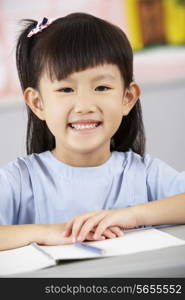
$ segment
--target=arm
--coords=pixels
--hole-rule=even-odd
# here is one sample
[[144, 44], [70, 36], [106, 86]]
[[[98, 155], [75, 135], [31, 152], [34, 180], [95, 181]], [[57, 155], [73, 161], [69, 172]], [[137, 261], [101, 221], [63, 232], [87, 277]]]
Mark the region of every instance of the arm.
[[133, 207], [133, 212], [134, 210], [136, 215], [137, 221], [137, 226], [144, 225], [154, 225], [175, 224], [185, 224], [185, 193], [184, 193], [166, 198], [159, 200], [149, 202], [142, 204], [137, 205]]
[[185, 193], [177, 195], [159, 200], [154, 201], [136, 205], [128, 208], [108, 210], [102, 210], [86, 214], [76, 217], [69, 221], [66, 227], [65, 234], [66, 238], [69, 234], [81, 241], [85, 240], [87, 235], [92, 228], [96, 228], [94, 231], [94, 238], [97, 239], [105, 230], [111, 226], [118, 226], [121, 228], [132, 228], [144, 225], [182, 224], [185, 224]]
[[72, 239], [71, 237], [65, 238], [63, 235], [65, 224], [29, 224], [25, 225], [1, 225], [0, 228], [0, 250], [6, 250], [20, 247], [25, 246], [33, 242], [44, 245], [55, 245], [72, 243]]
[[[0, 225], [0, 250], [7, 250], [15, 248], [22, 247], [34, 242], [38, 244], [45, 245], [55, 245], [70, 244], [75, 242], [72, 236], [65, 237], [64, 235], [65, 223], [61, 224], [38, 224], [16, 225]], [[121, 230], [115, 226], [114, 226], [109, 229], [105, 230], [102, 236], [98, 237], [100, 241], [106, 238], [104, 237], [113, 238], [117, 236], [122, 236]], [[94, 240], [93, 235], [94, 233], [90, 232], [87, 236], [87, 240]]]

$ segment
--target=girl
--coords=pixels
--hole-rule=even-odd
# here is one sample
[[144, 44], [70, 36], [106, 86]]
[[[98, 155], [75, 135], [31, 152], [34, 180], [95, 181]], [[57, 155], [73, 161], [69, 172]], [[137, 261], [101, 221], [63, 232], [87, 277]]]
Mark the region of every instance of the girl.
[[128, 40], [122, 30], [106, 21], [85, 13], [74, 13], [50, 22], [45, 18], [39, 25], [36, 21], [28, 20], [25, 28], [18, 39], [16, 55], [18, 73], [28, 113], [27, 140], [27, 156], [18, 158], [0, 170], [0, 225], [0, 250], [9, 249], [26, 245], [32, 242], [47, 245], [54, 245], [74, 242], [76, 240], [99, 240], [123, 235], [121, 228], [131, 228], [143, 225], [170, 224], [185, 223], [185, 172], [179, 173], [158, 159], [154, 159], [145, 154], [145, 140], [140, 101], [140, 88], [133, 80], [133, 53]]

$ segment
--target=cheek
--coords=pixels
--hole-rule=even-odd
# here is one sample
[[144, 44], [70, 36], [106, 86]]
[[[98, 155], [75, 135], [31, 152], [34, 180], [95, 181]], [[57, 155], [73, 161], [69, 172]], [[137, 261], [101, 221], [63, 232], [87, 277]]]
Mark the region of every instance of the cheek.
[[105, 107], [105, 113], [108, 119], [111, 123], [116, 125], [120, 124], [123, 116], [123, 108], [122, 99], [118, 98], [115, 98], [111, 100], [113, 101], [108, 102], [106, 106]]
[[51, 132], [55, 135], [56, 135], [57, 131], [61, 131], [61, 130], [66, 124], [66, 115], [64, 109], [62, 109], [59, 107], [49, 107], [49, 105], [46, 109], [45, 117], [47, 125]]
[[[122, 110], [123, 110], [122, 102], [115, 101], [110, 103], [109, 104], [105, 112], [106, 118], [106, 120], [105, 125], [107, 129], [110, 133], [111, 136], [113, 136], [116, 132], [120, 126], [121, 123], [123, 118], [123, 114]], [[117, 100], [116, 98], [115, 100]]]
[[114, 134], [117, 131], [122, 121], [123, 115], [119, 113], [116, 111], [114, 112], [113, 110], [112, 113], [109, 118], [108, 122], [109, 124], [109, 128], [111, 128], [111, 130]]

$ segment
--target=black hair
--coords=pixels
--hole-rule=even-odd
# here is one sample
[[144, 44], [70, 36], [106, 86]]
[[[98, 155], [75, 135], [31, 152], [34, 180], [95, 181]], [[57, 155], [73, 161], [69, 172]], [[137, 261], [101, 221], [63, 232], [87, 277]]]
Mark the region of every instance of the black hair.
[[[18, 39], [16, 50], [16, 61], [18, 73], [23, 92], [28, 87], [38, 89], [39, 81], [43, 71], [47, 70], [51, 79], [55, 78], [59, 80], [63, 79], [72, 73], [80, 71], [105, 63], [116, 64], [120, 71], [126, 87], [133, 81], [133, 54], [131, 46], [124, 32], [117, 26], [107, 21], [86, 13], [73, 13], [57, 19], [47, 28], [31, 37], [27, 37], [28, 33], [37, 25], [37, 21], [33, 20], [23, 20], [26, 24], [24, 29]], [[139, 99], [128, 115], [123, 117], [121, 124], [117, 131], [111, 139], [110, 151], [118, 151], [122, 152], [131, 150], [143, 156], [145, 152], [145, 137], [140, 100]], [[55, 138], [47, 126], [46, 122], [38, 118], [27, 105], [27, 110], [28, 116], [26, 146], [27, 150], [27, 154], [38, 153], [55, 148]]]

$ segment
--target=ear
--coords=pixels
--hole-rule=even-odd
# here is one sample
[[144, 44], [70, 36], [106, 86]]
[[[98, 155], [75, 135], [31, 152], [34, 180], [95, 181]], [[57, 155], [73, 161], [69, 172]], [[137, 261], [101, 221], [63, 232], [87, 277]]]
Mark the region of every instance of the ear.
[[24, 98], [25, 102], [30, 108], [37, 117], [41, 120], [45, 120], [44, 115], [44, 108], [43, 101], [39, 93], [36, 89], [29, 87], [24, 91]]
[[128, 115], [131, 110], [134, 106], [139, 98], [139, 97], [141, 93], [139, 86], [135, 82], [131, 82], [128, 88], [126, 88], [123, 98], [123, 116], [124, 116]]

